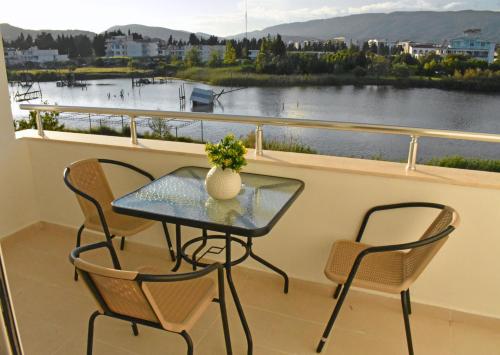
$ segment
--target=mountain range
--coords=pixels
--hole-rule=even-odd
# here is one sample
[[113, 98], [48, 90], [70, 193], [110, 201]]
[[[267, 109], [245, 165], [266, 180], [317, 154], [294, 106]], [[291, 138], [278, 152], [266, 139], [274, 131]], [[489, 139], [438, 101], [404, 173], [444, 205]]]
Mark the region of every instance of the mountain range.
[[[412, 40], [422, 42], [440, 42], [446, 39], [460, 35], [465, 29], [474, 28], [482, 28], [482, 37], [500, 43], [500, 11], [480, 11], [466, 10], [441, 12], [426, 11], [361, 14], [302, 22], [289, 23], [268, 27], [258, 31], [248, 32], [248, 38], [259, 38], [269, 35], [281, 34], [285, 41], [293, 40], [318, 39], [326, 40], [335, 37], [344, 37], [349, 40], [357, 41], [373, 38], [392, 40]], [[174, 39], [188, 40], [190, 32], [160, 27], [154, 27], [136, 24], [111, 26], [107, 31], [118, 30], [136, 32], [148, 37], [167, 40], [171, 34]], [[50, 33], [54, 36], [61, 35], [75, 35], [82, 34], [93, 37], [97, 34], [89, 31], [77, 30], [31, 30], [15, 27], [8, 24], [0, 24], [0, 32], [5, 40], [9, 41], [17, 38], [21, 34], [35, 36], [43, 31]], [[227, 38], [243, 38], [245, 34], [241, 33]], [[197, 33], [198, 36], [209, 37], [207, 33]]]
[[[500, 43], [500, 12], [490, 11], [477, 11], [468, 10], [462, 11], [435, 12], [431, 11], [379, 13], [360, 14], [341, 17], [284, 24], [269, 27], [259, 31], [249, 32], [248, 37], [260, 38], [269, 34], [273, 35], [280, 34], [284, 36], [298, 36], [309, 38], [327, 39], [340, 36], [356, 41], [374, 38], [393, 41], [400, 40], [411, 40], [421, 42], [439, 42], [461, 34], [465, 30], [471, 28], [481, 28], [483, 37]], [[242, 38], [245, 34], [237, 34], [234, 38]]]

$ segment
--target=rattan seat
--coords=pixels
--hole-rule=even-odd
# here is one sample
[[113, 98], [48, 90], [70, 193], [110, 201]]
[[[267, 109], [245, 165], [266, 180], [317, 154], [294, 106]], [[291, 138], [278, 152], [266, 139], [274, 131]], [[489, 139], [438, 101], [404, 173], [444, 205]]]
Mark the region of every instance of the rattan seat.
[[[448, 239], [450, 235], [457, 227], [459, 223], [458, 213], [451, 207], [440, 204], [425, 202], [409, 202], [397, 204], [377, 206], [368, 210], [363, 219], [355, 241], [341, 240], [334, 242], [324, 271], [327, 278], [338, 284], [333, 297], [338, 300], [317, 347], [317, 353], [321, 352], [333, 327], [344, 301], [351, 286], [394, 294], [400, 293], [409, 355], [414, 355], [409, 318], [411, 313], [410, 288]], [[377, 246], [361, 243], [362, 237], [371, 216], [374, 212], [411, 208], [428, 208], [441, 210], [420, 238], [416, 241], [406, 243]]]
[[[367, 255], [357, 272], [354, 280], [351, 286], [364, 288], [391, 293], [399, 293], [409, 287], [405, 284], [404, 269], [404, 261], [405, 253], [399, 251]], [[364, 250], [372, 246], [371, 245], [345, 240], [340, 240], [333, 244], [329, 258], [325, 268], [325, 275], [331, 280], [338, 284], [345, 284], [357, 256]]]
[[[219, 303], [224, 331], [224, 335], [228, 354], [232, 353], [231, 348], [224, 293], [224, 279], [223, 266], [218, 263], [212, 264], [201, 270], [183, 274], [163, 274], [158, 270], [151, 267], [141, 268], [137, 271], [117, 270], [94, 264], [80, 258], [80, 253], [107, 247], [107, 241], [76, 248], [71, 254], [70, 258], [83, 281], [95, 301], [97, 310], [90, 316], [89, 323], [87, 350], [87, 354], [91, 355], [93, 346], [94, 321], [99, 316], [107, 316], [131, 322], [135, 336], [139, 334], [137, 324], [148, 326], [179, 334], [185, 339], [188, 347], [188, 355], [193, 355], [194, 348], [191, 338], [188, 333], [207, 310], [211, 302]], [[213, 278], [208, 274], [217, 270], [217, 279]]]
[[[76, 248], [81, 245], [82, 232], [86, 228], [95, 232], [99, 232], [104, 234], [113, 264], [116, 269], [122, 269], [112, 241], [116, 237], [121, 237], [120, 250], [125, 248], [125, 238], [131, 237], [153, 226], [154, 221], [139, 218], [116, 213], [112, 209], [112, 203], [115, 198], [103, 168], [102, 164], [110, 164], [126, 168], [139, 174], [153, 181], [154, 177], [145, 171], [130, 164], [123, 162], [107, 159], [86, 159], [73, 163], [64, 170], [64, 181], [70, 190], [74, 192], [84, 216], [84, 221], [77, 233]], [[166, 222], [162, 222], [164, 232], [171, 259], [174, 262], [175, 257]], [[75, 270], [74, 279], [78, 280], [78, 275]]]
[[[172, 283], [150, 283], [146, 282], [142, 283], [142, 288], [164, 329], [170, 331], [176, 332], [189, 331], [217, 296], [217, 286], [215, 282], [212, 278], [207, 277]], [[139, 268], [140, 273], [155, 274], [161, 274], [161, 272], [151, 267]]]

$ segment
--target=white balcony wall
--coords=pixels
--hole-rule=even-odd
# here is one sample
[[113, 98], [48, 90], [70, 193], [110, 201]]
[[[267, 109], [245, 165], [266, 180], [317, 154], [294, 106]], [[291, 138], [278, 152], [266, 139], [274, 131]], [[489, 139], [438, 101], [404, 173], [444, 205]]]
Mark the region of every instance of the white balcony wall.
[[[309, 157], [291, 153], [272, 153], [265, 159], [252, 159], [245, 171], [297, 178], [305, 181], [305, 190], [269, 235], [255, 240], [255, 248], [259, 254], [286, 270], [293, 277], [327, 283], [323, 270], [332, 242], [342, 238], [354, 239], [364, 212], [373, 205], [411, 201], [427, 201], [448, 204], [457, 209], [463, 222], [412, 289], [412, 298], [416, 301], [489, 316], [500, 317], [500, 259], [498, 255], [500, 244], [497, 225], [500, 218], [500, 189], [493, 187], [472, 187], [470, 181], [496, 183], [500, 186], [498, 174], [471, 172], [465, 174], [469, 180], [462, 186], [453, 178], [461, 172], [440, 168], [424, 171], [419, 178], [405, 176], [403, 164], [323, 157]], [[82, 216], [74, 196], [63, 184], [62, 174], [64, 167], [73, 161], [91, 157], [101, 157], [127, 161], [160, 176], [179, 167], [188, 165], [207, 166], [202, 146], [189, 144], [143, 141], [139, 147], [132, 147], [127, 138], [100, 137], [57, 133], [50, 139], [25, 138], [21, 140], [28, 146], [41, 220], [78, 227], [82, 221]], [[375, 218], [365, 233], [365, 241], [371, 243], [397, 243], [419, 238], [432, 216], [429, 212], [406, 210], [402, 212], [388, 212]], [[117, 194], [126, 192], [145, 181], [119, 168], [113, 167], [106, 171]], [[136, 241], [165, 247], [163, 238], [159, 228], [137, 237]], [[385, 176], [390, 169], [402, 171], [398, 178]], [[161, 146], [164, 151], [151, 151], [151, 145]], [[245, 265], [258, 267], [249, 260]], [[344, 169], [348, 164], [356, 169]], [[447, 173], [439, 178], [440, 171]]]
[[[26, 145], [21, 142], [16, 141], [10, 106], [5, 65], [4, 56], [0, 54], [0, 202], [0, 237], [4, 236], [22, 228], [40, 219], [37, 212], [30, 161]], [[3, 46], [0, 35], [0, 53], [3, 53]]]

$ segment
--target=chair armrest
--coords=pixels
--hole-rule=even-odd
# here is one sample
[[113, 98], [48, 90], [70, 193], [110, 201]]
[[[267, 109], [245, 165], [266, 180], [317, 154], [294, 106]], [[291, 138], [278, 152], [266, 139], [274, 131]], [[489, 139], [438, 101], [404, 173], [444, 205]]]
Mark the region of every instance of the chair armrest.
[[439, 209], [443, 209], [445, 206], [441, 204], [432, 203], [424, 202], [406, 202], [408, 203], [403, 203], [383, 205], [376, 206], [369, 209], [366, 213], [363, 219], [359, 230], [356, 238], [356, 242], [360, 242], [367, 225], [372, 214], [376, 212], [390, 210], [405, 208], [413, 208], [422, 207]]
[[156, 180], [155, 179], [154, 176], [147, 172], [135, 166], [128, 163], [123, 162], [115, 160], [107, 159], [98, 159], [98, 162], [106, 164], [110, 164], [124, 167], [134, 171], [146, 177], [152, 181]]
[[351, 284], [354, 279], [355, 275], [359, 268], [364, 257], [370, 254], [394, 251], [399, 251], [417, 248], [422, 247], [427, 245], [438, 241], [443, 238], [447, 236], [455, 230], [455, 226], [448, 226], [445, 230], [433, 236], [420, 240], [414, 242], [398, 244], [381, 246], [374, 246], [363, 250], [356, 258], [354, 262], [348, 277], [345, 284]]
[[104, 248], [108, 246], [107, 242], [102, 241], [104, 242], [100, 242], [86, 245], [73, 249], [70, 254], [69, 259], [72, 264], [74, 264], [75, 259], [79, 258], [80, 254], [84, 252], [101, 248]]

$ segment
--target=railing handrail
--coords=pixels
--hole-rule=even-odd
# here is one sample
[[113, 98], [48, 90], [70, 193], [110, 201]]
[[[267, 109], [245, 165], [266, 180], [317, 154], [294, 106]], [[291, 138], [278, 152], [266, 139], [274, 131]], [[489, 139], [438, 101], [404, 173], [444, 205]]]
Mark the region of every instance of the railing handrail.
[[360, 131], [368, 133], [375, 133], [410, 136], [439, 138], [500, 143], [500, 134], [482, 133], [434, 129], [388, 125], [371, 124], [337, 121], [318, 120], [256, 116], [202, 113], [135, 109], [100, 107], [66, 106], [34, 104], [21, 104], [20, 109], [25, 110], [48, 112], [62, 112], [85, 113], [111, 115], [122, 115], [132, 117], [179, 118], [193, 120], [226, 122], [259, 125], [286, 126], [302, 128], [312, 128], [351, 131]]
[[39, 116], [39, 112], [62, 112], [128, 116], [131, 120], [131, 138], [133, 144], [137, 144], [137, 133], [135, 119], [141, 117], [172, 119], [185, 119], [199, 121], [209, 121], [251, 124], [256, 126], [256, 155], [263, 155], [262, 146], [263, 133], [262, 129], [264, 125], [323, 129], [397, 135], [409, 136], [411, 138], [408, 159], [407, 169], [415, 170], [416, 166], [418, 143], [418, 138], [423, 137], [464, 140], [481, 142], [500, 143], [500, 134], [470, 132], [423, 128], [373, 124], [307, 119], [285, 118], [257, 116], [218, 114], [195, 112], [186, 112], [151, 110], [119, 108], [101, 107], [67, 106], [35, 104], [21, 104], [20, 109], [24, 110], [37, 111], [37, 127], [40, 135], [43, 136], [43, 129]]

